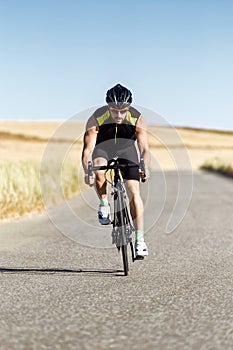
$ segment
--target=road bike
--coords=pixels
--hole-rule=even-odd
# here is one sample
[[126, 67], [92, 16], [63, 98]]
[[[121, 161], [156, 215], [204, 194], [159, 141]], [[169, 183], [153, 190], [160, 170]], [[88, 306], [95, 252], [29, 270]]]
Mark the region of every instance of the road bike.
[[[122, 175], [122, 169], [126, 167], [137, 167], [141, 169], [144, 173], [144, 177], [146, 178], [144, 161], [142, 157], [139, 164], [122, 164], [117, 157], [108, 161], [107, 165], [99, 166], [93, 166], [91, 160], [88, 164], [88, 182], [95, 171], [100, 170], [105, 170], [105, 178], [107, 173], [112, 170], [114, 174], [110, 173], [110, 180], [106, 180], [111, 184], [112, 190], [111, 194], [114, 200], [114, 214], [112, 222], [112, 244], [115, 244], [117, 248], [122, 254], [124, 273], [127, 276], [129, 272], [128, 251], [126, 247], [130, 246], [131, 254], [133, 262], [139, 259], [143, 259], [144, 257], [136, 257], [133, 242], [133, 235], [134, 229], [128, 207], [127, 200], [127, 196], [123, 178]], [[142, 179], [142, 182], [145, 182], [145, 179]]]

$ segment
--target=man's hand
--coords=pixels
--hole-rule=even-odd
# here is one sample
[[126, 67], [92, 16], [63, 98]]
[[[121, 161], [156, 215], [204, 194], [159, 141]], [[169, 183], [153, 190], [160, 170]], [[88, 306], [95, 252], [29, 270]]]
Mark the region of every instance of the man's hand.
[[150, 173], [149, 169], [147, 169], [143, 170], [139, 169], [139, 174], [142, 181], [143, 182], [144, 182], [149, 179], [150, 175]]
[[85, 184], [90, 185], [88, 186], [93, 186], [95, 181], [95, 175], [93, 172], [91, 177], [90, 175], [89, 177], [88, 173], [86, 173], [84, 179]]
[[139, 169], [139, 174], [142, 182], [144, 182], [150, 177], [150, 173], [149, 169], [145, 167], [145, 165], [143, 157], [141, 156], [140, 160]]

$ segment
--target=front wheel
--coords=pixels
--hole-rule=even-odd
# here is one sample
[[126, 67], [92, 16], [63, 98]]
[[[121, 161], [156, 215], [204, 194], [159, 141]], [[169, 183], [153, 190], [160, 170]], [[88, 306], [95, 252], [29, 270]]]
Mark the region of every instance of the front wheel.
[[[122, 188], [120, 187], [116, 197], [116, 204], [115, 208], [116, 210], [115, 214], [117, 217], [117, 222], [119, 226], [119, 238], [118, 247], [120, 247], [122, 254], [124, 273], [124, 275], [127, 276], [129, 272], [129, 268], [127, 250], [127, 225], [129, 224], [127, 220], [126, 211], [126, 203], [125, 198], [123, 194]], [[117, 188], [121, 185], [118, 181], [117, 186]]]
[[129, 271], [128, 261], [127, 248], [127, 244], [123, 245], [122, 244], [121, 248], [123, 263], [124, 271], [124, 275], [127, 276]]

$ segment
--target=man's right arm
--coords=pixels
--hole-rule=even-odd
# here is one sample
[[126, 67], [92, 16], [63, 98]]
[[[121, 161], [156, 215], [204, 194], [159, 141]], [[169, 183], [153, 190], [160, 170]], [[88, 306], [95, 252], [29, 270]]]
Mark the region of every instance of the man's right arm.
[[84, 136], [84, 142], [82, 154], [82, 163], [85, 174], [87, 174], [88, 166], [88, 162], [92, 160], [92, 154], [95, 147], [98, 130], [98, 126], [97, 125], [96, 120], [93, 116], [89, 118], [89, 119], [86, 126], [86, 130]]

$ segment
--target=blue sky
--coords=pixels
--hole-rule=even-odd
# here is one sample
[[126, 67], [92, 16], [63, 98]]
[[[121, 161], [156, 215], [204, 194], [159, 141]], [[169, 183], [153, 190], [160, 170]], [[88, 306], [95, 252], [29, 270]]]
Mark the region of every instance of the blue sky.
[[93, 106], [104, 104], [105, 90], [119, 82], [133, 90], [134, 104], [143, 106], [159, 113], [170, 123], [174, 125], [229, 129], [233, 129], [233, 1], [229, 0], [163, 0], [126, 1], [84, 0], [0, 0], [0, 119], [27, 120], [64, 120], [76, 113]]

